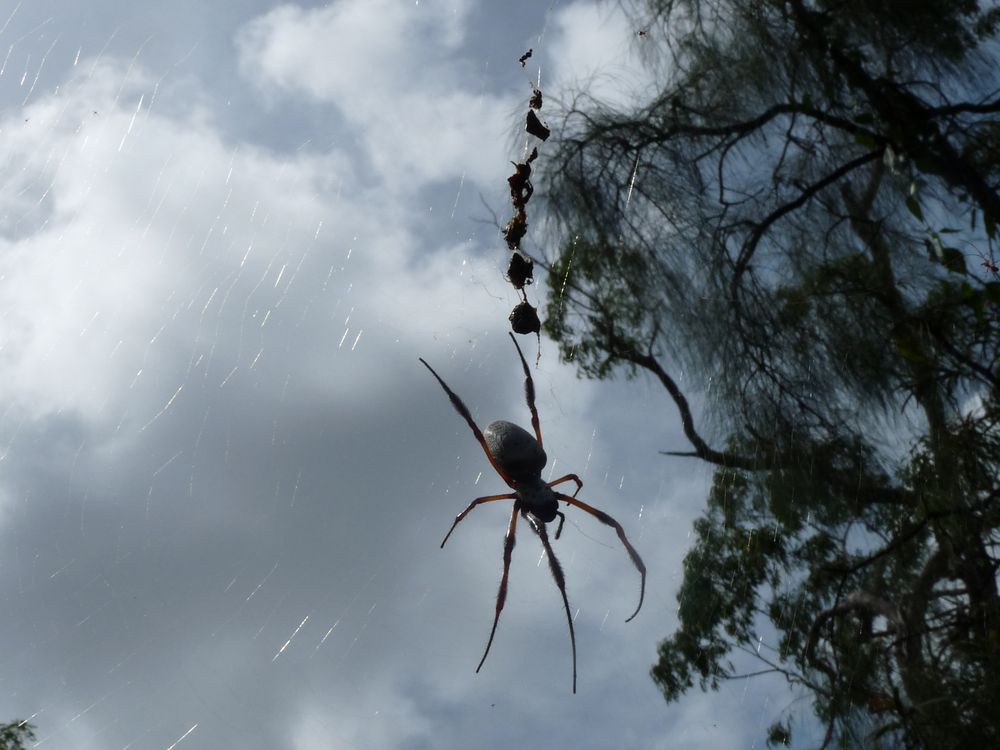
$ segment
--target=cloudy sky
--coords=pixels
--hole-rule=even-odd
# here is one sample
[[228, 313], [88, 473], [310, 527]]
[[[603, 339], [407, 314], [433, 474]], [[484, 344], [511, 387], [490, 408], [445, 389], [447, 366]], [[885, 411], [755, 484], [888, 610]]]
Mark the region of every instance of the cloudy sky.
[[[572, 511], [556, 548], [566, 570], [578, 642], [579, 693], [572, 696], [569, 640], [561, 603], [535, 537], [522, 524], [508, 599], [489, 660], [474, 674], [491, 623], [508, 508], [488, 505], [469, 516], [442, 551], [438, 546], [453, 517], [475, 496], [505, 491], [466, 426], [417, 359], [424, 356], [466, 401], [481, 424], [500, 417], [527, 423], [518, 361], [505, 332], [515, 293], [502, 277], [507, 255], [490, 216], [507, 212], [506, 175], [526, 144], [517, 127], [534, 79], [553, 101], [586, 84], [610, 98], [642, 85], [635, 30], [610, 4], [413, 0], [265, 1], [2, 0], [0, 18], [0, 719], [31, 717], [41, 746], [55, 750], [150, 748], [273, 748], [748, 747], [794, 698], [777, 679], [748, 681], [667, 707], [648, 675], [657, 642], [673, 629], [681, 562], [711, 473], [694, 463], [658, 456], [657, 450], [684, 447], [673, 406], [654, 384], [581, 382], [544, 339], [535, 378], [551, 477], [575, 470], [586, 482], [581, 497], [621, 520], [649, 568], [646, 604], [630, 624], [639, 578], [611, 530]], [[516, 59], [529, 46], [536, 52], [523, 71]], [[535, 305], [548, 293], [544, 285], [530, 289]]]

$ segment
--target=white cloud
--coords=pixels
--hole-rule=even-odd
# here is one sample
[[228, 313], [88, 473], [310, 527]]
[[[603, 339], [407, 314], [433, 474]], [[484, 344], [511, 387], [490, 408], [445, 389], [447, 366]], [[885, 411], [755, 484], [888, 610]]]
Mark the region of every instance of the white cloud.
[[483, 185], [499, 176], [506, 163], [505, 148], [516, 101], [493, 97], [473, 87], [473, 62], [458, 55], [470, 3], [436, 1], [406, 4], [395, 0], [342, 0], [322, 8], [307, 10], [295, 5], [283, 5], [245, 25], [236, 36], [243, 72], [267, 91], [288, 95], [305, 94], [317, 101], [334, 105], [353, 127], [378, 175], [394, 190], [409, 190], [423, 183], [466, 177]]
[[323, 7], [309, 10], [290, 4], [282, 5], [246, 24], [238, 33], [237, 43], [242, 63], [249, 72], [256, 72], [269, 84], [306, 93], [318, 100], [334, 102], [346, 111], [356, 106], [364, 106], [373, 93], [418, 89], [422, 91], [442, 91], [460, 79], [452, 57], [462, 38], [468, 2], [443, 2], [405, 3], [394, 0], [341, 0]]
[[[27, 405], [38, 415], [67, 408], [93, 418], [141, 381], [159, 371], [165, 346], [191, 346], [198, 335], [185, 312], [193, 306], [211, 308], [208, 299], [217, 284], [263, 274], [269, 260], [280, 259], [283, 234], [304, 235], [322, 219], [337, 215], [318, 199], [331, 175], [349, 170], [346, 160], [335, 155], [295, 161], [278, 160], [252, 149], [234, 150], [203, 124], [173, 120], [142, 109], [152, 93], [149, 78], [133, 73], [119, 94], [113, 84], [124, 79], [123, 70], [112, 64], [101, 64], [88, 76], [37, 102], [23, 124], [13, 115], [4, 123], [6, 160], [21, 165], [12, 184], [2, 186], [1, 215], [7, 216], [8, 242], [0, 262], [4, 278], [0, 301], [7, 313], [3, 345], [6, 354], [2, 397]], [[19, 181], [32, 200], [28, 210], [15, 198]]]
[[652, 74], [642, 63], [642, 46], [647, 41], [638, 35], [634, 23], [619, 4], [580, 0], [558, 10], [553, 16], [552, 27], [544, 52], [549, 70], [543, 69], [543, 85], [563, 93], [582, 90], [599, 101], [614, 105], [636, 102], [636, 94], [646, 89], [652, 82]]
[[[1, 305], [4, 312], [0, 397], [37, 417], [65, 410], [93, 419], [119, 421], [127, 399], [136, 428], [153, 418], [179, 386], [194, 376], [222, 379], [234, 367], [248, 372], [262, 352], [265, 361], [282, 341], [268, 333], [284, 316], [300, 314], [303, 304], [316, 305], [315, 315], [295, 326], [330, 337], [347, 331], [349, 347], [377, 315], [406, 340], [415, 328], [444, 329], [453, 320], [470, 278], [492, 272], [472, 262], [461, 276], [469, 248], [461, 246], [422, 258], [413, 235], [418, 213], [404, 201], [359, 186], [351, 158], [342, 152], [275, 155], [253, 145], [226, 143], [200, 113], [182, 121], [148, 110], [152, 80], [134, 68], [126, 83], [123, 68], [107, 62], [32, 106], [28, 122], [12, 114], [4, 121], [1, 157], [8, 167], [0, 178]], [[329, 345], [299, 351], [319, 368]], [[304, 304], [302, 297], [325, 290], [330, 293]], [[475, 316], [462, 309], [466, 324], [476, 328]], [[427, 308], [421, 316], [412, 316], [413, 308]]]
[[313, 699], [297, 708], [288, 728], [291, 745], [295, 750], [328, 750], [332, 748], [395, 748], [411, 746], [432, 746], [434, 734], [432, 722], [420, 712], [411, 697], [403, 693], [393, 675], [373, 675], [369, 673], [363, 681], [343, 681], [320, 700]]

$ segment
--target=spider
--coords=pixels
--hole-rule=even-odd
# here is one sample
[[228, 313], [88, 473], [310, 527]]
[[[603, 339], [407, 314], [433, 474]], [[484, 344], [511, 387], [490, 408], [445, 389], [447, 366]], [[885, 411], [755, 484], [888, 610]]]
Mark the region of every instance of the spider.
[[[419, 360], [432, 374], [447, 394], [453, 406], [469, 425], [493, 468], [513, 491], [509, 493], [492, 495], [476, 498], [457, 516], [441, 544], [442, 549], [456, 527], [473, 509], [482, 504], [502, 500], [514, 500], [503, 548], [503, 571], [497, 596], [494, 620], [487, 645], [475, 672], [480, 672], [490, 650], [505, 601], [518, 516], [523, 517], [541, 540], [552, 575], [561, 593], [570, 633], [573, 669], [573, 693], [576, 693], [576, 649], [574, 628], [567, 597], [563, 571], [551, 547], [545, 525], [559, 517], [555, 538], [559, 539], [565, 519], [564, 514], [558, 509], [560, 501], [589, 513], [606, 525], [613, 527], [641, 576], [640, 597], [636, 610], [625, 621], [631, 621], [638, 613], [643, 603], [646, 571], [643, 561], [626, 537], [622, 526], [609, 515], [577, 499], [576, 495], [584, 484], [576, 474], [568, 474], [550, 482], [542, 481], [541, 474], [547, 460], [543, 447], [539, 420], [535, 404], [534, 386], [528, 365], [513, 335], [509, 334], [516, 348], [525, 376], [525, 393], [535, 437], [524, 429], [508, 421], [493, 421], [481, 432], [464, 403], [423, 358]], [[571, 497], [551, 488], [567, 482], [575, 482], [577, 489]]]

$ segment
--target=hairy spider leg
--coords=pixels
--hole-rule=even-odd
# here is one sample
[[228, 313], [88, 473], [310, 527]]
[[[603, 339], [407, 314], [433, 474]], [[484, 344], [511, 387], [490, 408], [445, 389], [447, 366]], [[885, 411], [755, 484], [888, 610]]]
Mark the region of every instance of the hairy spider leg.
[[606, 513], [568, 495], [556, 492], [558, 498], [592, 515], [604, 524], [611, 526], [615, 529], [619, 538], [625, 547], [633, 563], [641, 575], [640, 599], [636, 609], [625, 621], [629, 623], [638, 613], [643, 603], [646, 574], [646, 568], [640, 556], [628, 540], [621, 525], [616, 520]]
[[508, 499], [517, 499], [516, 493], [507, 493], [503, 494], [482, 497], [474, 499], [466, 509], [456, 516], [455, 520], [445, 537], [440, 546], [442, 549], [457, 525], [461, 521], [477, 506], [483, 503]]
[[531, 421], [539, 446], [543, 445], [539, 419], [535, 403], [535, 391], [533, 381], [529, 367], [517, 342], [513, 334], [509, 332], [509, 335], [514, 344], [520, 359], [525, 376], [525, 382], [524, 387], [527, 404], [531, 413]]
[[529, 523], [542, 542], [549, 564], [552, 575], [561, 593], [567, 618], [571, 640], [573, 671], [573, 693], [576, 694], [576, 683], [577, 679], [575, 633], [567, 596], [565, 578], [563, 571], [550, 545], [544, 523], [540, 522], [531, 515], [526, 516]]
[[479, 427], [477, 426], [464, 402], [452, 391], [444, 381], [423, 358], [419, 358], [420, 362], [429, 370], [445, 391], [457, 412], [465, 419], [484, 451], [494, 469], [507, 485], [516, 489], [516, 484], [502, 469], [492, 454]]
[[499, 618], [505, 603], [512, 553], [515, 543], [515, 534], [518, 515], [521, 509], [521, 504], [519, 500], [515, 500], [505, 538], [503, 554], [503, 572], [497, 596], [495, 615], [490, 635], [483, 655], [479, 664], [476, 669], [476, 673], [478, 673], [486, 659], [492, 644], [497, 627]]

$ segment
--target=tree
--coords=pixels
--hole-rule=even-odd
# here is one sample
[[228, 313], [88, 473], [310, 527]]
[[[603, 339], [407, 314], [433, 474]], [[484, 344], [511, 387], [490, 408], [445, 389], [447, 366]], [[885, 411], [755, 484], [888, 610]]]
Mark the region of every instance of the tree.
[[[677, 407], [690, 449], [668, 452], [715, 464], [714, 480], [679, 591], [679, 629], [662, 642], [651, 674], [669, 701], [741, 676], [741, 651], [805, 691], [826, 728], [825, 746], [1000, 747], [1000, 598], [997, 581], [1000, 516], [1000, 279], [994, 247], [1000, 215], [1000, 116], [996, 36], [1000, 8], [975, 0], [649, 0], [633, 17], [657, 87], [646, 100], [615, 108], [582, 94], [572, 102], [544, 166], [548, 209], [563, 240], [547, 262], [552, 290], [545, 330], [588, 377], [646, 372], [661, 383]], [[677, 379], [700, 383], [706, 413], [699, 424]], [[769, 742], [789, 741], [788, 717], [771, 727]]]
[[4, 725], [0, 725], [0, 750], [24, 750], [26, 742], [30, 742], [35, 740], [34, 726], [23, 720], [19, 720]]

